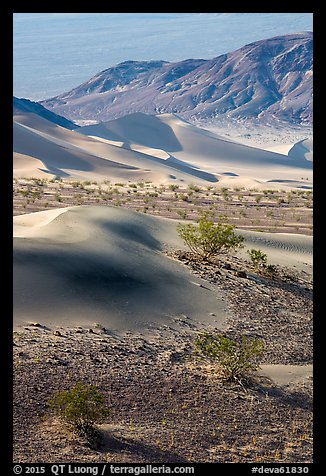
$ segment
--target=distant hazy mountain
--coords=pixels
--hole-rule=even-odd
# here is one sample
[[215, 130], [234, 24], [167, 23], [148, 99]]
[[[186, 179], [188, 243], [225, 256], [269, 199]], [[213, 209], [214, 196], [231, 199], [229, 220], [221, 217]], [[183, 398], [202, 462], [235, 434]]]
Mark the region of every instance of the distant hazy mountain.
[[16, 115], [28, 113], [33, 113], [38, 115], [56, 124], [69, 129], [76, 129], [78, 126], [64, 117], [61, 116], [47, 109], [40, 104], [26, 99], [21, 98], [13, 97], [13, 114]]
[[106, 121], [136, 112], [151, 114], [166, 113], [177, 113], [184, 118], [204, 120], [216, 117], [229, 117], [239, 119], [253, 119], [258, 117], [264, 120], [278, 119], [293, 124], [312, 124], [313, 36], [310, 31], [271, 38], [249, 44], [231, 53], [219, 56], [211, 60], [191, 59], [173, 63], [162, 61], [128, 61], [107, 69], [71, 91], [41, 102], [46, 107], [72, 120], [89, 120]]

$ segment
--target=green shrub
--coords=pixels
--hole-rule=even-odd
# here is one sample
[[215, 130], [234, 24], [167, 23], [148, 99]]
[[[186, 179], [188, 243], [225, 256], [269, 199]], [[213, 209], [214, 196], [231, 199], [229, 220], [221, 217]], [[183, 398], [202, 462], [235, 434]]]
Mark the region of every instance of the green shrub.
[[195, 192], [200, 192], [201, 190], [202, 189], [198, 186], [194, 184], [189, 184], [188, 186], [188, 190], [191, 190]]
[[188, 201], [189, 197], [189, 195], [185, 194], [181, 193], [183, 194], [179, 194], [179, 198], [184, 201]]
[[255, 267], [258, 267], [266, 265], [267, 261], [267, 255], [260, 250], [252, 249], [247, 251], [252, 262]]
[[265, 269], [268, 273], [275, 273], [277, 270], [276, 266], [272, 264], [268, 264], [264, 267]]
[[175, 184], [171, 184], [168, 186], [169, 190], [174, 191], [178, 190], [179, 188], [179, 186]]
[[259, 268], [266, 272], [270, 274], [272, 274], [276, 273], [277, 269], [275, 265], [271, 264], [267, 264], [267, 255], [260, 250], [259, 250], [252, 249], [247, 251], [255, 268]]
[[208, 213], [206, 213], [198, 220], [198, 225], [190, 224], [185, 225], [179, 224], [177, 230], [179, 235], [192, 252], [200, 254], [205, 259], [219, 254], [226, 253], [241, 246], [244, 239], [242, 236], [237, 236], [234, 231], [234, 226], [227, 224], [220, 223], [214, 224], [213, 220], [208, 218]]
[[89, 385], [79, 382], [74, 387], [69, 390], [56, 393], [49, 401], [50, 407], [58, 417], [62, 419], [80, 435], [89, 436], [93, 434], [95, 429], [95, 424], [104, 420], [111, 413], [106, 405], [104, 395], [99, 392], [98, 388], [94, 385]]
[[216, 362], [220, 371], [222, 378], [229, 381], [241, 381], [242, 378], [246, 377], [249, 372], [256, 371], [259, 367], [259, 359], [263, 354], [266, 345], [262, 339], [254, 338], [251, 339], [246, 336], [242, 336], [240, 343], [222, 334], [216, 334], [202, 333], [195, 339], [193, 355], [197, 358], [210, 360], [208, 361]]

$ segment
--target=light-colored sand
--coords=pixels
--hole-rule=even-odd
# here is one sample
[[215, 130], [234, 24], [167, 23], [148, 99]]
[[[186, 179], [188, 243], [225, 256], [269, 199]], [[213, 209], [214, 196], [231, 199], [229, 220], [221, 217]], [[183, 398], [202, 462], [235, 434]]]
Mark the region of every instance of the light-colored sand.
[[[225, 319], [225, 307], [223, 301], [209, 287], [206, 282], [192, 275], [188, 269], [160, 252], [164, 246], [185, 248], [177, 234], [175, 221], [151, 216], [115, 207], [79, 206], [14, 217], [14, 320], [16, 324], [32, 320], [44, 323], [78, 325], [98, 322], [113, 330], [144, 330], [156, 325], [170, 325], [173, 317], [184, 314], [202, 323], [222, 325]], [[286, 236], [262, 233], [246, 232], [246, 236], [255, 246], [267, 251], [273, 263], [285, 263], [311, 269], [312, 253], [312, 242], [308, 237]]]
[[198, 127], [202, 127], [233, 141], [263, 149], [281, 145], [294, 144], [302, 140], [306, 139], [313, 140], [313, 126], [307, 124], [298, 125], [286, 123], [281, 123], [277, 121], [270, 123], [266, 123], [260, 120], [248, 121], [239, 121], [229, 117], [226, 119], [215, 118], [204, 123], [200, 120], [195, 123]]
[[303, 159], [303, 158], [310, 161], [313, 161], [313, 141], [308, 139], [305, 139], [301, 141], [294, 144], [288, 152], [288, 156], [296, 158]]
[[283, 386], [287, 386], [294, 387], [298, 384], [305, 383], [308, 379], [312, 379], [313, 375], [313, 365], [283, 365], [276, 364], [272, 365], [262, 365], [260, 369], [258, 370], [258, 374], [265, 376], [271, 379], [276, 385]]
[[[16, 167], [17, 154], [19, 154], [20, 163], [22, 155], [26, 155], [35, 159], [35, 163], [31, 163], [31, 168], [29, 171], [29, 176], [35, 176], [35, 172], [41, 171], [47, 177], [60, 176], [63, 178], [95, 178], [116, 173], [118, 176], [127, 177], [130, 172], [136, 172], [137, 177], [137, 168], [119, 163], [113, 160], [106, 159], [91, 154], [84, 148], [76, 146], [71, 139], [75, 133], [62, 128], [57, 127], [55, 131], [59, 130], [59, 134], [50, 134], [18, 123], [14, 123], [14, 176], [19, 176]], [[27, 176], [26, 167], [22, 175]], [[38, 167], [41, 162], [43, 167]], [[18, 168], [22, 168], [21, 163]], [[70, 136], [65, 138], [65, 135]]]
[[43, 323], [90, 325], [97, 322], [113, 330], [124, 331], [128, 329], [145, 331], [153, 326], [173, 324], [172, 318], [185, 314], [194, 319], [208, 324], [217, 318], [222, 325], [225, 317], [223, 302], [219, 300], [206, 283], [195, 277], [183, 266], [160, 253], [163, 242], [178, 243], [173, 222], [113, 207], [90, 207], [83, 206], [67, 208], [63, 213], [47, 212], [14, 218], [14, 297], [14, 323], [36, 320]]
[[295, 144], [291, 143], [284, 143], [286, 144], [282, 144], [274, 145], [276, 144], [264, 146], [263, 149], [266, 150], [282, 154], [287, 156], [289, 151], [293, 146]]
[[283, 265], [281, 266], [295, 267], [299, 270], [303, 270], [309, 273], [312, 273], [313, 256], [313, 237], [304, 235], [281, 233], [270, 233], [241, 230], [241, 234], [245, 237], [245, 248], [238, 253], [246, 258], [246, 251], [252, 248], [260, 250], [267, 254], [269, 263]]
[[[297, 182], [294, 186], [301, 183], [303, 177], [310, 177], [310, 184], [312, 179], [312, 167], [303, 156], [285, 156], [283, 152], [265, 150], [234, 142], [210, 131], [196, 127], [171, 114], [164, 114], [157, 116], [148, 116], [140, 113], [136, 113], [119, 119], [100, 124], [83, 127], [79, 132], [89, 134], [110, 140], [120, 140], [124, 147], [140, 150], [150, 153], [153, 149], [168, 152], [171, 161], [181, 160], [182, 162], [216, 174], [222, 186], [244, 186], [248, 183], [252, 186], [255, 181], [259, 188], [271, 180], [281, 182], [283, 187], [291, 185], [291, 181]], [[275, 184], [271, 182], [272, 189]]]
[[32, 176], [36, 178], [46, 178], [46, 173], [42, 170], [44, 166], [43, 162], [40, 160], [25, 154], [14, 152], [13, 162], [14, 172], [14, 177], [28, 177]]
[[40, 228], [47, 225], [52, 222], [55, 218], [61, 214], [66, 212], [68, 208], [60, 208], [58, 209], [48, 210], [35, 213], [21, 215], [15, 217], [14, 222], [14, 237], [18, 237], [25, 238], [34, 236], [39, 237], [41, 233]]
[[32, 114], [15, 116], [14, 133], [14, 176], [59, 176], [70, 179], [121, 180], [127, 181], [146, 180], [161, 183], [173, 182], [195, 183], [211, 183], [218, 186], [244, 186], [260, 188], [312, 187], [312, 164], [304, 154], [293, 154], [285, 155], [237, 143], [190, 124], [171, 114], [153, 116], [137, 113], [112, 121], [83, 127], [75, 131], [67, 130]]
[[311, 166], [307, 164], [305, 160], [287, 160], [283, 155], [232, 142], [218, 137], [214, 137], [209, 131], [200, 131], [192, 126], [186, 124], [181, 121], [174, 121], [170, 116], [166, 118], [166, 122], [170, 124], [182, 144], [183, 148], [183, 152], [175, 155], [178, 158], [185, 159], [193, 164], [200, 166], [204, 165], [206, 170], [212, 170], [219, 175], [220, 179], [230, 181], [236, 179], [255, 180], [263, 183], [273, 180], [281, 179], [284, 180], [301, 180], [302, 174], [307, 171], [311, 178]]
[[264, 146], [263, 149], [286, 155], [292, 158], [302, 160], [302, 159], [306, 160], [313, 161], [313, 139], [303, 139], [303, 140], [293, 143], [282, 144], [269, 146]]
[[[214, 183], [218, 180], [210, 173], [195, 169], [187, 164], [179, 164], [162, 160], [157, 156], [143, 153], [120, 147], [108, 141], [99, 140], [62, 128], [32, 114], [15, 117], [14, 128], [14, 177], [39, 176], [51, 177], [58, 176], [64, 178], [81, 180], [85, 179], [102, 181], [107, 179], [119, 181], [136, 181], [140, 180], [160, 183], [173, 182], [196, 182], [201, 183], [210, 182]], [[27, 156], [35, 159], [22, 166], [22, 156]]]

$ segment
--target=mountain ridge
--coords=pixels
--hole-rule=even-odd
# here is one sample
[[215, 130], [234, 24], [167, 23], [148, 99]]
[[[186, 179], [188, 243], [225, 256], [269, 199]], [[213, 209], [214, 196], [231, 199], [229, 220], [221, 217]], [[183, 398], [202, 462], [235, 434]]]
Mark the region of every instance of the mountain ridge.
[[134, 112], [142, 112], [147, 114], [176, 113], [189, 120], [202, 120], [218, 117], [227, 117], [241, 120], [256, 119], [269, 120], [274, 119], [295, 124], [312, 124], [313, 32], [303, 32], [294, 34], [279, 36], [251, 43], [235, 51], [215, 57], [210, 60], [200, 59], [188, 59], [177, 62], [167, 62], [163, 60], [139, 61], [129, 60], [104, 70], [74, 89], [55, 97], [40, 101], [43, 106], [74, 121], [87, 120], [105, 121], [115, 119]]

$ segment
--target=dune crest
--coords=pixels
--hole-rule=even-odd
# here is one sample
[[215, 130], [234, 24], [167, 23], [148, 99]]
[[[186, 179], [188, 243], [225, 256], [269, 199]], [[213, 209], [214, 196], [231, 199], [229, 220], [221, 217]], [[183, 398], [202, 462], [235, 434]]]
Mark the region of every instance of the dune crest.
[[39, 228], [47, 225], [53, 221], [57, 217], [68, 210], [68, 208], [60, 208], [58, 209], [48, 210], [39, 212], [21, 215], [14, 218], [13, 231], [13, 237], [22, 237], [20, 238], [30, 237], [34, 235], [38, 236], [39, 232]]
[[81, 127], [73, 132], [32, 113], [27, 113], [14, 116], [14, 177], [42, 176], [50, 178], [59, 177], [69, 180], [82, 180], [151, 181], [155, 183], [210, 183], [220, 186], [243, 186], [240, 184], [253, 180], [260, 189], [267, 181], [289, 187], [312, 186], [312, 163], [303, 155], [283, 154], [247, 146], [224, 138], [204, 129], [196, 127], [173, 114], [165, 114], [152, 116], [141, 113], [135, 113], [109, 122]]

